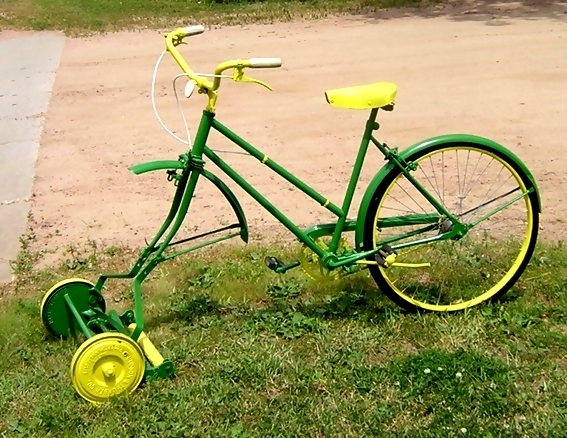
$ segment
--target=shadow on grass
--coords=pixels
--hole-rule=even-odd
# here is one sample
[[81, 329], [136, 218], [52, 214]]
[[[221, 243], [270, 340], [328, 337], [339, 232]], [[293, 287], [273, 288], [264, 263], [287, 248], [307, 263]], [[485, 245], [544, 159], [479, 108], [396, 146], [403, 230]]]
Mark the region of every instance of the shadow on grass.
[[[351, 19], [369, 21], [409, 17], [419, 17], [428, 18], [445, 17], [456, 22], [481, 22], [488, 26], [504, 26], [511, 25], [518, 20], [551, 20], [559, 22], [567, 22], [567, 1], [533, 0], [514, 1], [510, 0], [459, 0], [455, 1], [442, 1], [434, 5], [423, 7], [415, 7], [397, 9], [372, 11], [371, 8], [353, 14]], [[369, 7], [374, 2], [369, 1]]]
[[[247, 300], [232, 302], [216, 298], [208, 287], [195, 289], [190, 288], [180, 293], [171, 294], [163, 304], [164, 311], [148, 319], [146, 326], [148, 330], [164, 325], [188, 325], [209, 324], [213, 319], [222, 325], [238, 321], [237, 326], [254, 332], [265, 331], [287, 338], [297, 338], [308, 332], [322, 332], [326, 324], [339, 320], [352, 320], [364, 325], [380, 325], [402, 317], [414, 314], [397, 305], [375, 288], [370, 286], [368, 279], [356, 276], [327, 286], [310, 286], [292, 279], [269, 284], [262, 295], [251, 301]], [[495, 304], [510, 304], [522, 298], [522, 292], [513, 287]], [[443, 313], [436, 313], [439, 318], [445, 317]]]
[[168, 310], [148, 320], [147, 325], [148, 330], [167, 324], [177, 323], [192, 324], [201, 319], [225, 317], [231, 320], [236, 319], [250, 330], [272, 332], [287, 338], [299, 337], [306, 332], [319, 332], [324, 324], [333, 320], [347, 319], [356, 320], [369, 324], [379, 324], [395, 316], [400, 316], [408, 313], [402, 308], [396, 305], [375, 289], [371, 289], [362, 277], [334, 285], [328, 290], [320, 291], [304, 290], [301, 284], [293, 280], [282, 282], [268, 286], [265, 298], [255, 302], [224, 303], [210, 295], [208, 291], [202, 291], [192, 297], [182, 294], [171, 296]]

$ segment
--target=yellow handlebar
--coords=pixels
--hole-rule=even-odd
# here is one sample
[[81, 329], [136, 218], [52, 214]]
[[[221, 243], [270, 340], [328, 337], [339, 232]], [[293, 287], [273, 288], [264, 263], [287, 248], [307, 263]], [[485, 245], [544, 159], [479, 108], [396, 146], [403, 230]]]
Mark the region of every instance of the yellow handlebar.
[[203, 29], [201, 32], [188, 32], [189, 28], [179, 28], [166, 34], [166, 49], [173, 57], [179, 66], [188, 77], [195, 82], [200, 89], [205, 88], [212, 88], [213, 84], [208, 80], [195, 74], [184, 59], [176, 47], [183, 42], [183, 38], [201, 33], [204, 31], [204, 27], [200, 26], [198, 27]]
[[277, 58], [253, 58], [246, 60], [241, 59], [226, 61], [219, 64], [215, 70], [215, 76], [213, 82], [194, 73], [180, 53], [177, 49], [178, 45], [183, 44], [184, 37], [200, 34], [204, 32], [204, 27], [200, 25], [180, 28], [166, 34], [166, 49], [173, 57], [183, 72], [187, 75], [190, 80], [194, 81], [198, 88], [200, 93], [207, 94], [209, 98], [208, 110], [214, 112], [217, 95], [221, 80], [220, 76], [222, 72], [231, 68], [235, 69], [233, 77], [234, 81], [251, 82], [258, 83], [271, 90], [269, 86], [261, 81], [244, 76], [243, 72], [244, 68], [276, 68], [282, 65], [281, 59]]

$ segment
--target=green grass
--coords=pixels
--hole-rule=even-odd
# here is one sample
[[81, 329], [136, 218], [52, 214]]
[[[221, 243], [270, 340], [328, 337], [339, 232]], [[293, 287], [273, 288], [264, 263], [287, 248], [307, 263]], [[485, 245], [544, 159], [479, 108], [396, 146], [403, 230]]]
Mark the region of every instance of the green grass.
[[302, 18], [321, 18], [330, 14], [353, 13], [394, 7], [419, 6], [429, 2], [422, 0], [262, 0], [257, 1], [231, 0], [41, 0], [0, 0], [0, 28], [44, 30], [62, 30], [71, 35], [126, 29], [161, 28], [171, 29], [177, 26], [200, 23], [206, 25], [264, 23]]
[[[369, 436], [448, 437], [562, 437], [567, 425], [567, 286], [567, 248], [560, 244], [539, 246], [526, 273], [502, 301], [455, 314], [407, 314], [379, 294], [365, 272], [329, 286], [312, 285], [292, 271], [281, 278], [264, 267], [263, 256], [269, 253], [290, 259], [289, 249], [247, 248], [222, 246], [160, 265], [144, 287], [147, 330], [155, 345], [176, 365], [176, 378], [144, 384], [130, 396], [123, 396], [97, 409], [76, 396], [69, 377], [70, 361], [81, 340], [58, 341], [47, 336], [39, 317], [39, 301], [47, 289], [57, 280], [79, 276], [93, 281], [100, 270], [123, 270], [133, 261], [134, 253], [118, 248], [77, 251], [60, 267], [34, 270], [35, 256], [24, 247], [18, 261], [18, 282], [0, 292], [0, 437], [152, 437], [221, 437], [322, 436], [353, 437]], [[113, 281], [105, 292], [108, 307], [121, 311], [131, 306], [127, 282]]]

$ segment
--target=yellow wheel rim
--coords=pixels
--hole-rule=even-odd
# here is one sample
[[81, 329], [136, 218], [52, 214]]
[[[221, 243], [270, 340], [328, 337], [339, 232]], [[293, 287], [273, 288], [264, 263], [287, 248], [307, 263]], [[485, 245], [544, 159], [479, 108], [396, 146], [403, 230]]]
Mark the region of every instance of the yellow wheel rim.
[[71, 377], [73, 385], [80, 396], [93, 404], [100, 404], [107, 401], [112, 397], [124, 393], [131, 393], [138, 387], [144, 377], [145, 365], [143, 354], [138, 344], [128, 337], [120, 333], [103, 333], [94, 336], [81, 345], [75, 354], [71, 363]]
[[[433, 311], [456, 311], [475, 306], [491, 298], [499, 292], [517, 272], [527, 255], [530, 246], [533, 229], [533, 210], [531, 201], [527, 195], [523, 201], [526, 207], [525, 228], [525, 232], [517, 255], [514, 261], [507, 271], [497, 283], [474, 298], [451, 304], [432, 304], [417, 300], [405, 293], [405, 289], [400, 290], [400, 285], [389, 277], [388, 269], [379, 268], [383, 277], [394, 292], [406, 301], [420, 308]], [[508, 170], [515, 180], [520, 188], [524, 192], [528, 190], [517, 171], [514, 169], [505, 161], [498, 156], [490, 152], [472, 147], [458, 147], [459, 146], [450, 149], [459, 150], [468, 150], [482, 153], [492, 158]], [[382, 202], [386, 199], [398, 180], [397, 177], [390, 185], [386, 191], [378, 208], [374, 220], [374, 230], [377, 230], [378, 221], [380, 217], [383, 204]], [[424, 160], [439, 151], [434, 152], [420, 157], [417, 162]], [[375, 231], [373, 241], [374, 247], [377, 247], [377, 234]]]

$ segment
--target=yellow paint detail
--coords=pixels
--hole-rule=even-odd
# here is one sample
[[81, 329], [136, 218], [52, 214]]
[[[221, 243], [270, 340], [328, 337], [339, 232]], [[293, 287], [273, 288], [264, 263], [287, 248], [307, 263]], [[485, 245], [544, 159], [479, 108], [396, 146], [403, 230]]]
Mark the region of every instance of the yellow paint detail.
[[[524, 198], [527, 207], [526, 228], [526, 233], [518, 255], [510, 270], [491, 288], [475, 298], [469, 300], [447, 305], [437, 305], [415, 300], [401, 291], [389, 277], [386, 269], [379, 267], [384, 278], [392, 288], [396, 294], [417, 307], [429, 310], [441, 312], [446, 311], [456, 311], [475, 306], [497, 294], [512, 277], [516, 273], [526, 256], [530, 244], [533, 227], [533, 212], [531, 203], [527, 196]], [[526, 193], [527, 188], [515, 169], [496, 155], [484, 150], [465, 146], [452, 148], [456, 150], [473, 150], [488, 155], [496, 161], [500, 163], [509, 170], [516, 180], [521, 190]], [[382, 205], [380, 205], [376, 213], [374, 220], [374, 228], [376, 228]], [[383, 199], [387, 197], [397, 180], [395, 179], [385, 193]], [[374, 232], [373, 247], [377, 246], [376, 234]], [[421, 160], [428, 156], [432, 155], [437, 151], [420, 158]]]
[[373, 108], [380, 108], [394, 103], [397, 92], [397, 85], [387, 82], [378, 82], [380, 83], [329, 90], [325, 92], [325, 96], [328, 103], [333, 106], [350, 109], [354, 109], [367, 110]]
[[267, 155], [264, 155], [263, 159], [261, 160], [262, 164], [265, 164], [268, 160], [269, 159]]
[[[340, 268], [334, 270], [330, 270], [324, 267], [322, 261], [316, 253], [311, 250], [305, 243], [300, 249], [299, 258], [301, 268], [307, 277], [314, 281], [319, 282], [335, 281], [338, 280], [345, 275], [345, 271]], [[328, 244], [331, 240], [332, 236], [322, 236], [315, 239], [315, 244], [327, 252], [329, 248]], [[344, 238], [340, 238], [336, 253], [339, 254], [350, 250], [348, 243]]]
[[[389, 266], [402, 267], [413, 268], [417, 268], [430, 267], [432, 263], [418, 263], [420, 264], [412, 263], [398, 263], [394, 262]], [[377, 265], [379, 264], [375, 261], [365, 260], [360, 260], [355, 262], [358, 264], [369, 265]]]
[[219, 88], [214, 88], [215, 83], [211, 82], [206, 78], [200, 76], [193, 72], [193, 71], [177, 49], [176, 46], [182, 43], [182, 39], [186, 33], [180, 28], [167, 34], [166, 37], [166, 49], [172, 56], [176, 62], [189, 79], [194, 81], [199, 90], [199, 93], [203, 94], [207, 94], [208, 98], [207, 110], [215, 113], [215, 109], [217, 94], [215, 90]]
[[131, 393], [138, 387], [143, 378], [145, 370], [145, 363], [142, 350], [138, 344], [129, 337], [120, 333], [111, 332], [98, 334], [90, 338], [79, 347], [74, 356], [71, 363], [71, 379], [76, 391], [81, 397], [95, 405], [99, 405], [107, 401], [112, 397], [124, 393]]
[[[193, 80], [198, 88], [200, 94], [206, 94], [208, 98], [207, 110], [213, 113], [215, 112], [216, 103], [218, 95], [217, 91], [220, 86], [221, 77], [215, 77], [213, 82], [204, 77], [197, 75], [189, 66], [181, 54], [177, 49], [178, 44], [182, 44], [182, 40], [185, 35], [184, 29], [180, 28], [172, 32], [166, 34], [166, 49], [172, 56], [183, 72], [187, 75], [188, 79]], [[239, 60], [226, 61], [218, 65], [215, 71], [215, 75], [219, 75], [225, 70], [232, 68], [243, 68], [251, 66], [248, 60]]]
[[394, 263], [389, 266], [399, 267], [414, 268], [419, 268], [430, 267], [431, 265], [432, 264], [428, 262], [426, 263]]
[[329, 205], [330, 201], [327, 199], [323, 205], [324, 209], [325, 208]]
[[208, 103], [206, 107], [206, 110], [212, 113], [216, 113], [216, 104], [218, 95], [216, 91], [208, 89], [204, 94], [207, 94], [208, 98]]
[[244, 75], [244, 68], [249, 66], [249, 62], [248, 65], [239, 65], [234, 68], [233, 79], [236, 82], [246, 82], [255, 83], [260, 85], [266, 88], [271, 91], [273, 91], [271, 87], [266, 83], [260, 80], [249, 77]]
[[390, 266], [394, 264], [397, 256], [395, 255], [397, 254], [391, 254], [387, 256], [385, 260], [386, 266]]
[[[137, 341], [146, 357], [147, 357], [150, 363], [155, 367], [160, 366], [164, 361], [163, 357], [156, 348], [146, 334], [142, 331]], [[127, 329], [132, 333], [137, 325], [135, 324], [130, 324]]]

